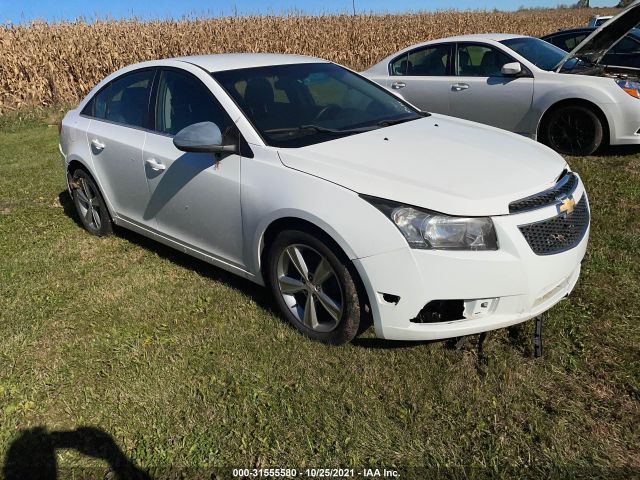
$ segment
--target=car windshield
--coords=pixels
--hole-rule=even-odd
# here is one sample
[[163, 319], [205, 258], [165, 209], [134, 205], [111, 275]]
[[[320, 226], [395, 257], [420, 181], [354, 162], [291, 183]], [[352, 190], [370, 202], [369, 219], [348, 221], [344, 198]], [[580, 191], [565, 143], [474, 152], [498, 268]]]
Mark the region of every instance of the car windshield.
[[240, 69], [218, 72], [212, 74], [240, 108], [268, 145], [295, 148], [327, 141], [337, 138], [420, 118], [425, 115], [381, 87], [333, 63], [305, 63]]
[[555, 69], [567, 54], [564, 50], [543, 40], [531, 37], [519, 37], [501, 41], [502, 44], [508, 47], [538, 67], [544, 70], [551, 71]]

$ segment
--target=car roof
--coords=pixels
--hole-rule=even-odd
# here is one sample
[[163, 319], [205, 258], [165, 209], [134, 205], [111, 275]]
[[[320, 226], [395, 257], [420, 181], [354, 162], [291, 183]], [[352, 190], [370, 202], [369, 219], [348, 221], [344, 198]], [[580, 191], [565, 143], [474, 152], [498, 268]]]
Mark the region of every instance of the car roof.
[[[592, 32], [599, 27], [580, 27], [578, 28], [564, 29], [553, 32], [545, 35], [541, 37], [542, 39], [547, 38], [558, 35], [577, 33]], [[640, 29], [633, 28], [626, 34], [640, 39]]]
[[525, 37], [522, 35], [499, 33], [483, 33], [481, 34], [471, 34], [441, 38], [436, 40], [432, 40], [424, 43], [431, 43], [443, 41], [449, 42], [476, 41], [480, 40], [501, 41], [510, 39], [514, 38], [518, 38]]
[[277, 65], [297, 64], [306, 63], [329, 63], [329, 61], [309, 56], [285, 54], [257, 53], [227, 53], [223, 54], [197, 55], [173, 58], [172, 60], [182, 61], [193, 64], [211, 72]]

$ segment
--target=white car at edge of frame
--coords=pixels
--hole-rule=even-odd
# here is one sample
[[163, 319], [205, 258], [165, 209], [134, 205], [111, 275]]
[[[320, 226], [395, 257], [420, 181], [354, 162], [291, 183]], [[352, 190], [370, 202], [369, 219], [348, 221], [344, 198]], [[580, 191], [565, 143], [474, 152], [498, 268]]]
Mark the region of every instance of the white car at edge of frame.
[[435, 112], [478, 122], [511, 131], [542, 142], [560, 153], [572, 155], [590, 155], [604, 145], [640, 145], [640, 86], [637, 69], [600, 65], [601, 60], [640, 20], [640, 2], [636, 2], [590, 34], [569, 53], [538, 38], [509, 34], [475, 34], [439, 39], [412, 46], [393, 54], [366, 70], [363, 74], [425, 111]]
[[282, 315], [299, 331], [316, 340], [337, 345], [352, 340], [372, 319], [377, 337], [401, 340], [428, 340], [461, 336], [514, 325], [540, 315], [568, 295], [576, 284], [589, 236], [590, 212], [584, 185], [562, 157], [543, 145], [502, 130], [421, 111], [363, 77], [334, 63], [311, 57], [268, 54], [226, 54], [159, 60], [129, 66], [103, 79], [62, 121], [60, 143], [68, 186], [82, 224], [93, 235], [111, 234], [113, 224], [130, 229], [269, 288]]

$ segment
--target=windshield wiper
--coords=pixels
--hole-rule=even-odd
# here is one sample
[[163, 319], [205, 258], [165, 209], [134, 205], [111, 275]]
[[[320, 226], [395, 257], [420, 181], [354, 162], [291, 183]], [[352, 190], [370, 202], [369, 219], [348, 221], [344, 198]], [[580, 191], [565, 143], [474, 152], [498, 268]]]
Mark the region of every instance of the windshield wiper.
[[390, 126], [424, 117], [427, 117], [431, 115], [429, 112], [419, 112], [417, 117], [413, 116], [403, 117], [395, 119], [382, 120], [376, 123], [377, 126], [384, 127]]
[[348, 129], [336, 129], [314, 125], [303, 125], [296, 127], [289, 127], [268, 129], [263, 132], [271, 134], [286, 133], [291, 133], [309, 131], [313, 131], [321, 133], [325, 133], [335, 135], [366, 132], [372, 130], [372, 127], [363, 127]]

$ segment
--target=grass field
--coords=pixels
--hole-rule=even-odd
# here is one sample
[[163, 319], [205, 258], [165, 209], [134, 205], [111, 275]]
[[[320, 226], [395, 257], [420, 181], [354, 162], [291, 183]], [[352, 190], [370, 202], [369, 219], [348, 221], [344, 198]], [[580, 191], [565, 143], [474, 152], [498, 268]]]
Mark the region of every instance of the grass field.
[[212, 467], [379, 467], [414, 468], [403, 478], [510, 476], [534, 477], [547, 475], [622, 478], [640, 475], [640, 151], [614, 150], [607, 156], [569, 159], [572, 167], [582, 175], [591, 196], [593, 215], [592, 237], [581, 279], [572, 297], [552, 310], [545, 330], [545, 356], [531, 359], [530, 336], [533, 326], [526, 323], [514, 339], [502, 330], [489, 335], [482, 360], [472, 345], [460, 351], [448, 349], [443, 342], [410, 344], [376, 341], [370, 331], [351, 345], [333, 348], [306, 340], [280, 320], [266, 290], [124, 230], [107, 239], [92, 237], [79, 227], [65, 188], [55, 126], [47, 126], [42, 114], [0, 118], [0, 451], [6, 479], [27, 478], [24, 472], [61, 471], [59, 478], [73, 478], [69, 468], [87, 468], [74, 478], [102, 478], [108, 462], [125, 472], [149, 470], [154, 479], [169, 476], [169, 469], [202, 478]]

